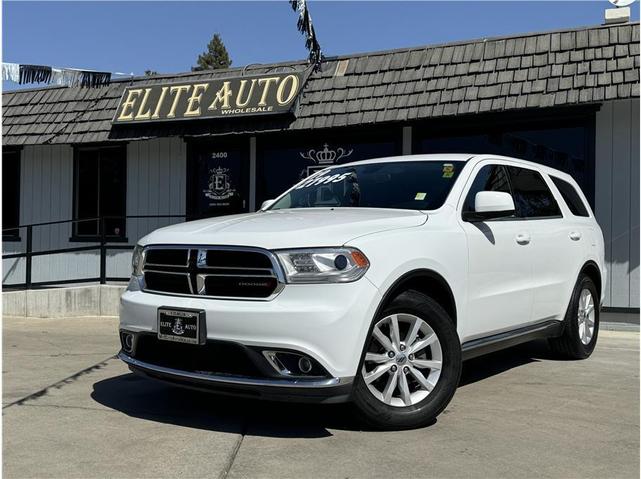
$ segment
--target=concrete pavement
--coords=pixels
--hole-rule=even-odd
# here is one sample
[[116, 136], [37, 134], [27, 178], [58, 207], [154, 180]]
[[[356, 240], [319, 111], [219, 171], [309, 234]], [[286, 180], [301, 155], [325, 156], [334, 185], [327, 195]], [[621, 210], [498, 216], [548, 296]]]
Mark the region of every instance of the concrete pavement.
[[102, 318], [70, 319], [3, 319], [4, 476], [8, 478], [80, 477], [169, 477], [312, 477], [316, 478], [403, 477], [639, 477], [639, 333], [602, 331], [595, 354], [587, 361], [559, 361], [550, 357], [542, 342], [523, 346], [466, 362], [461, 385], [449, 407], [432, 426], [412, 431], [384, 432], [361, 430], [348, 405], [322, 406], [269, 403], [220, 397], [171, 387], [134, 376], [113, 355], [118, 350], [117, 321]]

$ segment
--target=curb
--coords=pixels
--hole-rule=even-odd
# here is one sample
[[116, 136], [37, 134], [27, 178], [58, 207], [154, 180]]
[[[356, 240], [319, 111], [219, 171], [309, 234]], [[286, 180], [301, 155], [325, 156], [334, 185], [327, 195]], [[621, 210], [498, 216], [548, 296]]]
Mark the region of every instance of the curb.
[[600, 322], [600, 330], [615, 331], [623, 331], [640, 332], [640, 325], [636, 324], [617, 322]]

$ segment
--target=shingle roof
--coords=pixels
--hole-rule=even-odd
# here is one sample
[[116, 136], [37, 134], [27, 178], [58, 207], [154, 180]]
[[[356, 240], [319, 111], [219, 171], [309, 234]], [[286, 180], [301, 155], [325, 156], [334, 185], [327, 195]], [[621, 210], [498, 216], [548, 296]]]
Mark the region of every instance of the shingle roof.
[[[128, 128], [112, 128], [111, 122], [123, 89], [132, 82], [141, 84], [163, 82], [178, 78], [199, 79], [238, 75], [241, 69], [234, 69], [118, 81], [101, 88], [48, 88], [3, 93], [3, 144], [8, 145], [55, 143], [82, 143], [181, 134], [199, 135], [280, 130], [296, 130], [399, 121], [519, 109], [595, 103], [611, 100], [639, 97], [639, 23], [628, 23], [472, 41], [328, 58], [320, 71], [312, 74], [304, 88], [296, 118], [256, 118], [250, 119], [177, 122], [171, 125], [138, 125]], [[278, 68], [305, 69], [303, 61], [252, 68], [251, 73], [259, 73]], [[336, 74], [339, 63], [345, 70], [343, 75]]]

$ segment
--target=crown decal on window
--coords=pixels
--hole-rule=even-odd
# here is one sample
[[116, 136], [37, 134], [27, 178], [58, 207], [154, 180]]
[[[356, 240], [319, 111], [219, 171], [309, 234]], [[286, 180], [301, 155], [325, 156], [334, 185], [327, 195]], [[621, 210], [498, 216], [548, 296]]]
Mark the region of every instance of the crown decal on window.
[[310, 160], [320, 165], [326, 165], [333, 164], [343, 158], [349, 157], [353, 153], [353, 149], [347, 150], [341, 147], [331, 150], [326, 142], [321, 150], [311, 149], [306, 152], [299, 153], [302, 158], [305, 159]]

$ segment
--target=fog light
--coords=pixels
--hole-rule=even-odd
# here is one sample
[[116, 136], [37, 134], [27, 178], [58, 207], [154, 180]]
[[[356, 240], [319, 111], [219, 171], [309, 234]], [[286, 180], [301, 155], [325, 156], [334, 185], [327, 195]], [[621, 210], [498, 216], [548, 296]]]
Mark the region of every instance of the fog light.
[[298, 362], [298, 366], [300, 371], [306, 374], [310, 372], [312, 369], [312, 364], [310, 360], [308, 358], [304, 357], [300, 357], [299, 361]]
[[122, 334], [123, 340], [123, 349], [127, 352], [131, 352], [133, 349], [133, 345], [134, 339], [133, 334], [128, 333], [124, 333]]

